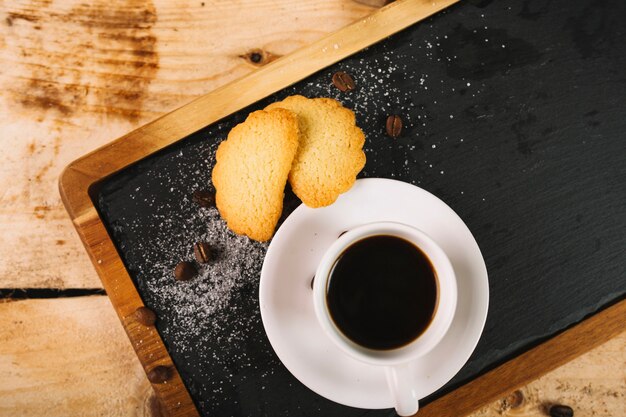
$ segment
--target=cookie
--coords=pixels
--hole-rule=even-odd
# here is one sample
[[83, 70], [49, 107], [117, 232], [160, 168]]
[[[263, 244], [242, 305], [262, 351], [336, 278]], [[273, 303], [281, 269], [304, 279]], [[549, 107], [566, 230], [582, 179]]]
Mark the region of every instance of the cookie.
[[338, 101], [328, 98], [318, 98], [310, 99], [299, 95], [295, 95], [267, 106], [265, 110], [286, 109], [297, 114], [299, 129], [299, 146], [289, 176], [289, 181], [295, 194], [309, 207], [321, 207], [331, 205], [340, 194], [349, 190], [355, 182], [357, 175], [365, 165], [365, 155], [362, 150], [365, 138], [364, 133], [356, 126], [354, 113], [341, 105]]
[[227, 139], [219, 145], [216, 155], [216, 163], [212, 172], [212, 179], [216, 192], [215, 200], [217, 208], [230, 229], [238, 234], [243, 234], [257, 241], [265, 241], [271, 238], [282, 211], [285, 185], [298, 147], [298, 119], [292, 112], [282, 109], [275, 109], [270, 111], [256, 111], [250, 114], [244, 122], [234, 127], [229, 133]]

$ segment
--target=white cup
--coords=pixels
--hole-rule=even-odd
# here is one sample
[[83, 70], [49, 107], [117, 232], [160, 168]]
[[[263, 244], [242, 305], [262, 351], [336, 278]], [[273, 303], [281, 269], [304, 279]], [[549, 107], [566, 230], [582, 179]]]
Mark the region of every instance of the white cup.
[[[419, 408], [417, 395], [418, 389], [413, 377], [412, 362], [432, 350], [442, 339], [450, 327], [456, 309], [457, 297], [457, 288], [454, 270], [446, 254], [428, 235], [413, 227], [396, 222], [376, 222], [354, 228], [341, 235], [326, 251], [316, 271], [313, 289], [313, 299], [316, 316], [323, 330], [338, 347], [353, 358], [372, 365], [385, 367], [388, 385], [397, 413], [401, 416], [409, 416], [415, 414]], [[411, 242], [427, 255], [434, 268], [438, 286], [438, 299], [432, 321], [425, 331], [413, 341], [396, 349], [384, 350], [369, 349], [352, 341], [338, 329], [331, 317], [326, 298], [329, 281], [334, 264], [344, 250], [352, 244], [365, 238], [378, 235], [395, 236]]]

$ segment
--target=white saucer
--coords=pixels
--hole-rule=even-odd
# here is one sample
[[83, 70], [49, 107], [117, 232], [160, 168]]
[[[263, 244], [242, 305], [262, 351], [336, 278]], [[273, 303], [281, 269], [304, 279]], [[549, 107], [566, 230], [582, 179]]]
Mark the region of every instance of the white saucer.
[[387, 385], [384, 369], [362, 363], [346, 355], [324, 334], [315, 317], [310, 284], [318, 263], [328, 246], [344, 231], [359, 225], [376, 221], [394, 221], [414, 226], [431, 236], [447, 254], [455, 270], [458, 283], [458, 304], [454, 319], [448, 333], [435, 349], [414, 363], [419, 399], [429, 395], [453, 378], [470, 357], [481, 335], [487, 315], [489, 294], [487, 270], [479, 248], [469, 229], [453, 210], [432, 194], [408, 183], [386, 179], [361, 179], [345, 194], [329, 207], [313, 209], [300, 205], [286, 220], [274, 236], [266, 255], [262, 269], [260, 285], [260, 310], [264, 326], [271, 345], [286, 368], [303, 384], [318, 394], [338, 403], [354, 407], [369, 409], [393, 408], [393, 403]]

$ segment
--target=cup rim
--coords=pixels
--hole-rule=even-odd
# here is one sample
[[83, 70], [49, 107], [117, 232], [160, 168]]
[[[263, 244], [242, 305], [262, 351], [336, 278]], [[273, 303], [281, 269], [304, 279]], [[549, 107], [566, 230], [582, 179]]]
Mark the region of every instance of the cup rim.
[[[457, 296], [457, 288], [456, 277], [451, 262], [441, 247], [429, 236], [417, 228], [398, 222], [374, 222], [356, 227], [346, 232], [329, 246], [318, 265], [313, 286], [313, 298], [315, 314], [323, 330], [340, 349], [356, 359], [370, 364], [387, 366], [411, 361], [429, 352], [438, 344], [448, 331], [456, 310]], [[438, 289], [438, 298], [433, 320], [422, 334], [410, 343], [397, 348], [386, 350], [369, 349], [354, 342], [344, 335], [331, 318], [326, 299], [326, 291], [332, 268], [343, 251], [352, 244], [368, 237], [378, 235], [390, 235], [405, 239], [416, 246], [427, 255], [436, 272]]]

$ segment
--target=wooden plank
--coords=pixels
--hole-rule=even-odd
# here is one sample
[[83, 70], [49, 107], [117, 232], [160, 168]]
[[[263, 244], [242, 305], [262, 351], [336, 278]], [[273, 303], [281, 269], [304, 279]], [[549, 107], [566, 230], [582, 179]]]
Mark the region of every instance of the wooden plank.
[[155, 415], [149, 411], [156, 406], [151, 387], [135, 354], [115, 315], [106, 296], [93, 296], [59, 299], [17, 301], [0, 304], [0, 367], [2, 374], [0, 381], [0, 416], [103, 416], [144, 416]]
[[[63, 208], [56, 187], [56, 180], [64, 166], [74, 159], [162, 114], [251, 71], [274, 58], [288, 53], [348, 24], [373, 10], [349, 0], [250, 0], [243, 9], [240, 4], [224, 0], [205, 2], [135, 0], [119, 3], [102, 0], [83, 2], [76, 0], [26, 0], [18, 2], [0, 2], [0, 124], [3, 164], [0, 170], [0, 288], [101, 288]], [[260, 53], [262, 60], [256, 64], [251, 61], [252, 52]]]
[[[5, 58], [5, 52], [16, 45], [16, 36], [13, 32], [8, 37], [0, 31], [0, 59], [3, 59], [5, 68], [9, 68], [9, 71], [0, 74], [0, 81], [3, 87], [10, 86], [11, 88], [4, 90], [0, 93], [2, 100], [0, 100], [2, 113], [14, 116], [14, 113], [19, 116], [16, 120], [23, 116], [23, 120], [30, 120], [36, 112], [41, 112], [42, 116], [42, 120], [37, 121], [38, 124], [36, 129], [29, 133], [33, 139], [26, 147], [20, 148], [21, 144], [20, 140], [23, 141], [28, 131], [24, 129], [23, 122], [21, 125], [16, 122], [3, 124], [3, 133], [8, 133], [9, 140], [3, 144], [9, 144], [4, 149], [20, 149], [25, 151], [21, 154], [17, 154], [16, 157], [8, 158], [12, 168], [18, 165], [27, 166], [29, 170], [29, 174], [25, 179], [24, 184], [33, 182], [39, 176], [42, 185], [35, 186], [30, 184], [26, 187], [22, 187], [26, 192], [30, 193], [28, 199], [33, 198], [33, 199], [40, 198], [36, 201], [46, 203], [42, 205], [34, 205], [30, 203], [21, 207], [26, 216], [22, 218], [11, 212], [0, 212], [1, 215], [6, 217], [0, 218], [3, 229], [2, 235], [5, 240], [0, 241], [3, 250], [3, 254], [7, 255], [18, 254], [21, 260], [24, 256], [23, 251], [18, 251], [21, 246], [14, 243], [24, 243], [22, 247], [26, 247], [30, 248], [34, 247], [41, 248], [41, 252], [36, 252], [39, 257], [43, 251], [42, 259], [44, 263], [39, 269], [31, 270], [27, 269], [32, 265], [42, 261], [38, 259], [32, 251], [26, 255], [34, 254], [31, 260], [12, 264], [10, 268], [0, 269], [0, 279], [16, 280], [22, 278], [16, 278], [14, 271], [19, 271], [23, 270], [27, 272], [26, 278], [33, 277], [36, 283], [42, 282], [42, 286], [50, 286], [57, 285], [54, 280], [61, 276], [52, 274], [46, 277], [45, 274], [48, 274], [51, 269], [53, 270], [58, 259], [50, 253], [44, 252], [50, 247], [51, 239], [47, 238], [43, 238], [34, 244], [29, 240], [21, 239], [25, 236], [19, 234], [19, 229], [24, 230], [28, 230], [29, 234], [34, 230], [38, 234], [46, 237], [49, 232], [54, 236], [62, 236], [63, 230], [67, 231], [66, 223], [62, 219], [61, 212], [58, 208], [58, 203], [55, 209], [53, 204], [48, 204], [45, 196], [49, 192], [46, 187], [51, 188], [50, 181], [44, 180], [47, 178], [54, 178], [56, 175], [51, 174], [55, 169], [58, 173], [58, 167], [63, 166], [64, 162], [55, 162], [61, 159], [55, 152], [62, 153], [60, 149], [55, 151], [54, 148], [58, 146], [60, 148], [65, 146], [66, 133], [75, 138], [73, 143], [68, 146], [74, 146], [74, 148], [63, 152], [75, 152], [74, 156], [68, 156], [65, 160], [69, 160], [75, 156], [106, 141], [111, 138], [106, 129], [110, 128], [107, 123], [117, 126], [121, 126], [120, 131], [128, 130], [122, 126], [128, 126], [128, 129], [138, 124], [143, 120], [155, 114], [159, 114], [159, 111], [150, 113], [150, 106], [154, 105], [158, 107], [158, 101], [153, 103], [151, 98], [147, 96], [142, 98], [142, 104], [141, 109], [138, 114], [133, 113], [132, 108], [124, 107], [125, 100], [130, 100], [130, 96], [125, 98], [121, 97], [116, 98], [122, 103], [114, 103], [110, 106], [113, 110], [106, 112], [100, 110], [100, 106], [91, 104], [93, 100], [91, 89], [87, 91], [86, 96], [90, 98], [89, 103], [84, 104], [86, 114], [92, 114], [92, 117], [87, 117], [83, 119], [82, 116], [75, 114], [69, 116], [65, 114], [68, 110], [62, 106], [65, 101], [58, 101], [52, 100], [40, 102], [37, 93], [34, 97], [26, 98], [23, 102], [16, 100], [17, 95], [13, 90], [15, 85], [21, 85], [16, 81], [20, 77], [11, 74], [14, 69], [11, 64], [16, 62]], [[12, 198], [15, 193], [14, 184], [18, 180], [20, 171], [16, 169], [12, 171], [5, 166], [0, 174], [3, 184], [9, 184], [3, 191], [1, 198], [3, 203], [5, 203]], [[10, 20], [6, 20], [6, 26], [12, 28], [17, 27], [23, 30], [27, 27], [28, 22], [32, 23], [32, 19], [29, 19], [30, 15], [26, 14], [26, 20], [17, 13], [12, 16], [6, 15]], [[71, 269], [76, 259], [79, 259], [83, 257], [66, 256], [58, 265], [65, 269], [70, 269], [70, 276], [74, 273]], [[33, 10], [40, 10], [49, 11], [50, 7], [58, 5], [58, 1], [53, 4], [42, 2], [34, 5], [38, 7], [32, 7], [30, 11], [32, 14]], [[46, 219], [39, 228], [33, 226], [28, 219], [34, 217], [40, 220]], [[178, 93], [174, 98], [170, 97], [170, 100], [175, 101], [180, 97], [193, 94], [192, 90], [183, 89], [184, 93]], [[131, 69], [129, 75], [120, 70], [119, 72], [122, 77], [132, 79], [136, 69]], [[59, 136], [57, 145], [54, 141], [48, 143], [50, 132]], [[158, 83], [150, 81], [147, 89], [150, 94], [155, 89]], [[83, 84], [82, 79], [74, 84], [90, 86], [98, 84], [96, 82], [88, 81]], [[59, 214], [58, 219], [56, 219], [61, 221], [57, 224], [53, 222], [48, 223], [48, 219], [54, 220], [54, 214], [55, 210]], [[151, 56], [154, 52], [145, 54], [143, 49], [138, 49], [136, 53], [139, 56]], [[103, 83], [97, 87], [104, 90], [114, 90], [108, 84]], [[29, 91], [46, 92], [49, 87], [45, 86], [38, 90], [32, 86], [33, 90], [27, 89], [24, 91]], [[39, 154], [48, 153], [48, 149], [52, 149], [53, 158], [45, 158]], [[94, 67], [88, 71], [97, 72], [98, 64], [93, 64], [87, 57], [88, 64]], [[43, 173], [34, 168], [39, 163], [39, 159], [47, 161], [41, 164]], [[200, 85], [208, 84], [215, 81], [211, 80], [203, 80], [195, 80]], [[84, 268], [76, 266], [77, 276], [84, 274]], [[43, 79], [50, 81], [56, 81], [55, 74], [47, 78], [44, 74]], [[45, 31], [45, 26], [37, 29], [34, 24], [32, 30]], [[114, 97], [120, 92], [108, 91], [109, 95]], [[159, 21], [153, 24], [151, 29], [156, 31]], [[106, 127], [100, 130], [96, 127], [92, 127], [89, 122], [93, 122], [93, 126], [103, 127], [106, 123]], [[78, 31], [74, 30], [74, 32], [69, 31], [77, 36], [83, 35]], [[95, 13], [89, 18], [96, 19], [99, 14]], [[195, 71], [202, 71], [201, 65], [198, 65]], [[99, 30], [103, 27], [97, 24], [93, 24]], [[26, 285], [19, 286], [38, 286], [36, 285], [28, 285], [29, 281], [25, 281]], [[607, 413], [607, 415], [620, 415], [620, 413]], [[147, 66], [151, 66], [149, 59], [146, 58]], [[51, 160], [53, 161], [50, 167], [45, 166]], [[80, 72], [78, 64], [76, 64], [75, 70]], [[165, 70], [159, 67], [157, 74]], [[52, 58], [48, 56], [40, 61], [45, 63], [45, 59]], [[67, 281], [62, 281], [59, 286], [65, 285]], [[33, 109], [41, 103], [39, 110]], [[7, 256], [7, 259], [15, 259], [16, 257]], [[110, 62], [105, 65], [119, 65]], [[42, 274], [47, 281], [41, 281]], [[27, 159], [21, 157], [25, 155], [30, 155]], [[269, 56], [276, 55], [271, 53], [264, 54]], [[17, 113], [19, 110], [23, 113], [21, 116]], [[89, 125], [89, 127], [83, 127], [83, 123]], [[73, 85], [73, 83], [69, 82], [65, 85]], [[88, 141], [83, 139], [87, 137], [91, 139]], [[45, 93], [42, 97], [49, 98]], [[28, 66], [35, 66], [39, 64], [31, 65], [29, 62]], [[140, 10], [131, 8], [131, 15], [133, 10]], [[256, 32], [252, 38], [256, 39]], [[28, 54], [28, 47], [24, 53]], [[79, 250], [76, 250], [74, 254], [78, 254]], [[14, 227], [13, 223], [20, 224]], [[27, 153], [33, 149], [32, 154]], [[86, 59], [83, 55], [80, 59]], [[65, 244], [57, 244], [62, 247]], [[11, 285], [0, 285], [1, 286], [13, 286]], [[141, 37], [143, 32], [139, 31]], [[243, 59], [238, 57], [235, 60]], [[67, 26], [72, 26], [69, 22]], [[4, 99], [9, 96], [9, 100]], [[72, 135], [72, 131], [77, 134]], [[75, 150], [80, 147], [80, 151]], [[6, 281], [10, 283], [16, 281]], [[2, 27], [3, 32], [6, 28]], [[73, 38], [68, 40], [72, 42]], [[139, 66], [145, 66], [143, 63]], [[32, 5], [27, 4], [30, 8]], [[16, 211], [20, 210], [19, 206]], [[136, 32], [133, 36], [137, 36]], [[17, 199], [25, 197], [21, 196]], [[16, 305], [20, 303], [12, 303]], [[43, 47], [38, 48], [43, 50]], [[173, 82], [178, 82], [178, 79]], [[60, 124], [57, 127], [56, 123]], [[54, 259], [54, 262], [49, 261]], [[172, 28], [169, 29], [174, 32]], [[95, 47], [88, 47], [93, 49]], [[73, 124], [75, 122], [80, 124]], [[152, 19], [148, 18], [148, 21]], [[62, 414], [67, 415], [68, 413]]]
[[[0, 380], [0, 416], [43, 416], [58, 417], [71, 415], [92, 416], [162, 416], [142, 368], [116, 318], [110, 303], [105, 296], [42, 300], [26, 300], [0, 304], [0, 368], [3, 376]], [[522, 388], [524, 403], [518, 407], [511, 407], [511, 401], [500, 398], [472, 414], [472, 417], [537, 417], [546, 415], [543, 411], [546, 404], [563, 403], [574, 407], [577, 416], [626, 416], [626, 332], [623, 332], [608, 342]]]

